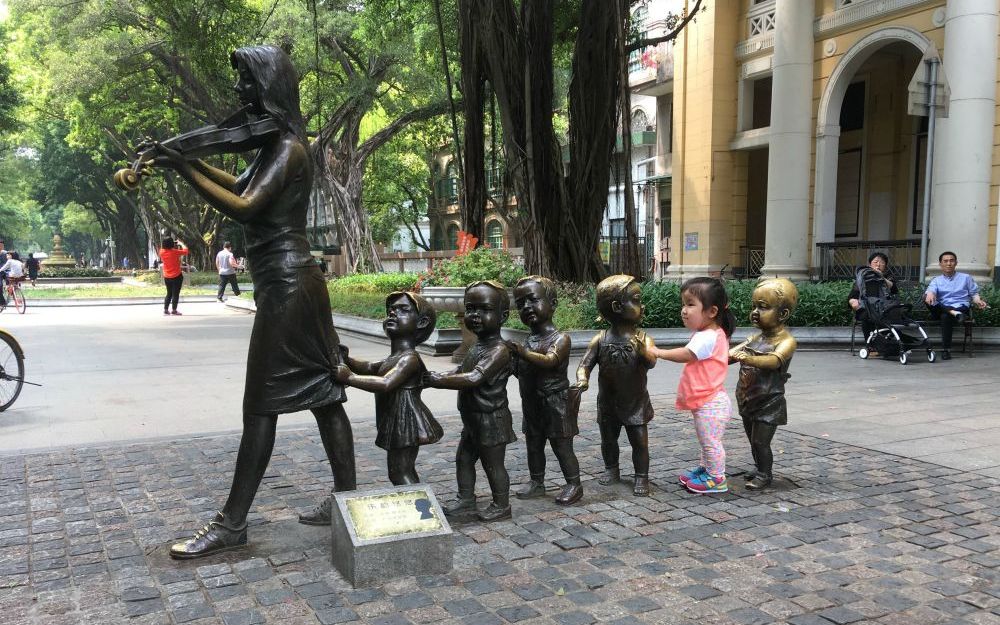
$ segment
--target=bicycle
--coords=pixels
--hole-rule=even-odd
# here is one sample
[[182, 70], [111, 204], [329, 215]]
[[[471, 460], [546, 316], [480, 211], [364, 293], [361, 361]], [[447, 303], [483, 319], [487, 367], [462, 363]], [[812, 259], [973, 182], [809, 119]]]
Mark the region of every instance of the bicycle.
[[8, 277], [5, 288], [7, 298], [5, 303], [0, 304], [0, 312], [4, 311], [12, 300], [15, 307], [19, 314], [24, 314], [26, 311], [26, 300], [20, 285], [24, 278], [14, 278]]
[[0, 329], [0, 412], [4, 411], [11, 406], [18, 397], [24, 384], [24, 354], [22, 348], [13, 336], [4, 330]]

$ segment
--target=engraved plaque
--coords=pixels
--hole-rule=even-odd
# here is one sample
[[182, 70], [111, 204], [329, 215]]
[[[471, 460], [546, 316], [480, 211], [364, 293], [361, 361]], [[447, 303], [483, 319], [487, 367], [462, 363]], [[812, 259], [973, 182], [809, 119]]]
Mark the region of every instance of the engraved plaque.
[[356, 497], [346, 500], [347, 507], [358, 538], [364, 540], [414, 533], [438, 530], [443, 528], [429, 497], [423, 489]]

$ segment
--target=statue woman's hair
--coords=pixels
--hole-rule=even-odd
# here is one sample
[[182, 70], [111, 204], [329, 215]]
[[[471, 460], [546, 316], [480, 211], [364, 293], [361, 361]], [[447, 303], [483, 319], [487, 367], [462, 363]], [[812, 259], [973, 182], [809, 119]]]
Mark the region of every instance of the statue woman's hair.
[[253, 77], [257, 87], [257, 92], [262, 108], [284, 127], [306, 142], [305, 123], [300, 109], [298, 75], [291, 60], [285, 51], [274, 45], [240, 47], [232, 53], [230, 58], [232, 67], [237, 68], [239, 62], [243, 62]]

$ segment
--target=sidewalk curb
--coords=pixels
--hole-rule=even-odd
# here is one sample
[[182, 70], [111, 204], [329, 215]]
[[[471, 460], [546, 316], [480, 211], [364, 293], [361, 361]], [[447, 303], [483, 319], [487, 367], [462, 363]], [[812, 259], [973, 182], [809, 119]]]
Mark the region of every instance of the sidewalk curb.
[[[819, 349], [842, 348], [851, 344], [851, 327], [792, 327], [791, 331], [800, 347]], [[338, 331], [384, 344], [390, 344], [384, 334], [381, 321], [334, 313], [333, 320]], [[457, 329], [444, 329], [435, 331], [427, 341], [419, 347], [421, 352], [436, 355], [448, 355], [461, 343], [461, 332]], [[645, 332], [659, 345], [673, 345], [687, 343], [692, 333], [685, 328], [644, 328]], [[977, 349], [1000, 345], [1000, 328], [979, 326], [974, 331], [974, 342]], [[598, 330], [570, 330], [569, 334], [572, 342], [571, 354], [581, 355]], [[252, 301], [233, 298], [226, 301], [227, 306], [253, 313], [256, 309]], [[752, 327], [737, 327], [729, 343], [734, 344], [743, 341], [758, 330]], [[526, 331], [503, 327], [502, 334], [505, 339], [523, 341], [527, 335]], [[935, 348], [940, 336], [937, 327], [926, 328], [930, 340]], [[859, 331], [855, 343], [860, 345], [862, 341]]]

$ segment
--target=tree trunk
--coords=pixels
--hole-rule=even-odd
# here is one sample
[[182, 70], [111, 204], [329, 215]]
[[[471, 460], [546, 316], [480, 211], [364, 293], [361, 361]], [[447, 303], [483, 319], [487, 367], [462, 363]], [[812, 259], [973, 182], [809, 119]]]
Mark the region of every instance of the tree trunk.
[[504, 135], [504, 146], [508, 169], [518, 200], [518, 214], [524, 242], [526, 269], [560, 279], [582, 282], [600, 278], [605, 273], [597, 252], [597, 242], [608, 194], [611, 157], [615, 142], [619, 79], [618, 58], [608, 50], [618, 50], [621, 25], [615, 20], [628, 11], [628, 0], [582, 0], [570, 95], [570, 165], [568, 182], [564, 177], [561, 151], [552, 126], [553, 88], [552, 59], [554, 0], [523, 1], [519, 17], [511, 0], [459, 0], [459, 15], [464, 27], [475, 28], [487, 76], [496, 93]]
[[465, 125], [463, 141], [463, 185], [462, 221], [465, 231], [484, 241], [487, 196], [485, 164], [485, 82], [483, 62], [476, 29], [471, 22], [471, 12], [469, 3], [461, 2], [458, 7], [460, 12], [459, 31], [460, 62], [463, 69], [461, 79]]

